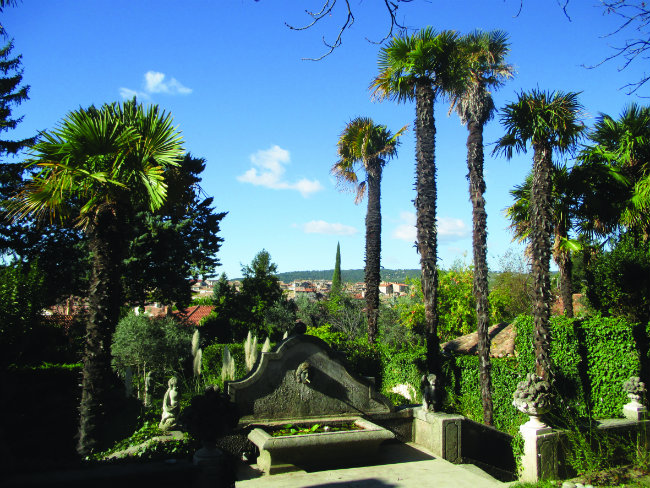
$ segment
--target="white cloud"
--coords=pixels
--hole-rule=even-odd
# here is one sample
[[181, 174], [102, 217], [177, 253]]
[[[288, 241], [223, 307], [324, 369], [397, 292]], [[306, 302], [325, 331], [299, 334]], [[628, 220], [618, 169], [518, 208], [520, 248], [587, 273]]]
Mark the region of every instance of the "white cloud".
[[440, 241], [447, 242], [463, 239], [470, 235], [469, 229], [461, 219], [449, 218], [444, 217], [438, 219], [438, 234]]
[[290, 183], [284, 179], [286, 170], [285, 165], [290, 163], [290, 152], [275, 145], [266, 150], [260, 150], [250, 156], [250, 159], [253, 166], [243, 174], [237, 177], [238, 181], [268, 188], [280, 190], [295, 190], [301, 193], [302, 197], [306, 197], [324, 188], [318, 180], [309, 180], [304, 178], [294, 183]]
[[128, 88], [122, 87], [120, 89], [120, 96], [124, 99], [129, 100], [133, 98], [134, 97], [136, 97], [140, 99], [148, 100], [151, 98], [150, 97], [147, 93], [141, 92], [136, 91]]
[[147, 100], [151, 99], [151, 94], [158, 93], [173, 95], [187, 95], [192, 93], [192, 89], [186, 87], [173, 77], [168, 82], [164, 73], [149, 70], [144, 76], [143, 91], [138, 91], [124, 87], [120, 88], [120, 94], [123, 99], [129, 99], [136, 95], [139, 98]]
[[[469, 229], [462, 220], [453, 218], [443, 217], [437, 218], [438, 226], [438, 238], [439, 242], [451, 242], [465, 238], [470, 235]], [[412, 212], [400, 212], [400, 220], [402, 223], [397, 226], [392, 233], [392, 237], [396, 239], [415, 242], [416, 240], [416, 215]]]
[[145, 75], [145, 91], [149, 93], [154, 93], [177, 94], [186, 95], [192, 93], [191, 89], [186, 87], [173, 77], [169, 81], [165, 81], [166, 76], [164, 73], [152, 71], [148, 71]]
[[411, 212], [400, 212], [400, 220], [402, 223], [397, 226], [392, 233], [392, 237], [396, 239], [415, 242], [416, 240], [416, 217], [415, 213]]
[[314, 220], [298, 226], [298, 227], [302, 228], [305, 233], [310, 234], [346, 235], [355, 235], [358, 231], [355, 227], [349, 226], [339, 223], [329, 223], [322, 220]]

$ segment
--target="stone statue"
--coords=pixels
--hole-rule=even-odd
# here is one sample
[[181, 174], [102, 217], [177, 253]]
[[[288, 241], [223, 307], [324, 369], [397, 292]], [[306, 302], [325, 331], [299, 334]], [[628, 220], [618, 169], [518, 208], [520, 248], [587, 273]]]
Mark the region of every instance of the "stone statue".
[[299, 365], [295, 372], [295, 378], [297, 382], [304, 384], [310, 383], [311, 370], [311, 366], [309, 362], [305, 361]]
[[427, 375], [423, 375], [421, 379], [421, 389], [423, 405], [423, 409], [430, 411], [435, 412], [438, 405], [438, 394], [436, 387], [437, 378], [435, 374], [429, 374]]
[[163, 403], [163, 411], [161, 421], [159, 425], [159, 429], [166, 431], [176, 427], [177, 418], [179, 413], [179, 407], [177, 385], [177, 377], [171, 377], [168, 382], [168, 388], [164, 396]]

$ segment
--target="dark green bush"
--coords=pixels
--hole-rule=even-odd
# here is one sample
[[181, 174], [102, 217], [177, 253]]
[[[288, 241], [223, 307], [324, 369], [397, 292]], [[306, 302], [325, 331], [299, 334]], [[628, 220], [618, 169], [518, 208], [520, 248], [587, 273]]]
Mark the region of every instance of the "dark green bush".
[[587, 268], [587, 284], [586, 293], [591, 306], [604, 315], [621, 316], [635, 322], [650, 322], [650, 241], [644, 242], [639, 238], [627, 233], [614, 245], [612, 250], [595, 257]]

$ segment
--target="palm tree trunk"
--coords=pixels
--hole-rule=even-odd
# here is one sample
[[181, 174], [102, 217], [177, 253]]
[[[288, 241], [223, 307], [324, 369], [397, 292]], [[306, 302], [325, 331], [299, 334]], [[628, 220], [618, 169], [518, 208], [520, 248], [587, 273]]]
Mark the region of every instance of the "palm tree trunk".
[[562, 301], [564, 315], [570, 318], [574, 317], [572, 293], [572, 262], [570, 252], [560, 248], [561, 239], [567, 237], [565, 229], [561, 226], [557, 226], [554, 239], [554, 245], [553, 256], [559, 268], [560, 282], [560, 296]]
[[89, 316], [86, 331], [82, 386], [82, 396], [80, 408], [80, 422], [77, 452], [84, 457], [105, 447], [108, 428], [107, 423], [107, 405], [109, 398], [112, 375], [110, 350], [112, 335], [119, 318], [120, 304], [120, 234], [114, 206], [104, 205], [98, 210], [93, 227], [89, 232], [90, 248], [92, 256], [92, 274], [89, 293]]
[[435, 125], [434, 110], [435, 94], [430, 84], [425, 81], [419, 81], [416, 86], [416, 119], [415, 123], [416, 143], [416, 197], [415, 201], [417, 237], [416, 245], [419, 253], [422, 273], [422, 287], [425, 311], [427, 354], [427, 364], [429, 372], [438, 374], [440, 370], [440, 357], [438, 331], [437, 288], [438, 283], [437, 264], [436, 185], [435, 150]]
[[483, 148], [483, 126], [472, 120], [468, 121], [467, 158], [470, 199], [472, 204], [473, 228], [473, 255], [474, 267], [473, 292], [476, 300], [479, 370], [484, 424], [493, 425], [493, 408], [491, 378], [490, 341], [488, 330], [489, 324], [488, 279], [487, 250], [487, 216], [484, 197], [485, 185], [483, 174], [484, 157]]
[[552, 171], [552, 149], [547, 143], [534, 144], [533, 184], [531, 190], [531, 236], [533, 288], [534, 344], [536, 360], [536, 374], [545, 379], [549, 379], [551, 374], [550, 351], [550, 326], [549, 328], [551, 294], [550, 277], [550, 266], [552, 220], [551, 209]]
[[368, 342], [372, 344], [376, 341], [378, 328], [377, 324], [379, 307], [380, 264], [381, 244], [381, 206], [380, 201], [381, 193], [381, 161], [376, 159], [370, 162], [367, 170], [368, 190], [368, 203], [366, 219], [366, 257], [365, 272], [366, 294], [366, 310], [368, 326]]

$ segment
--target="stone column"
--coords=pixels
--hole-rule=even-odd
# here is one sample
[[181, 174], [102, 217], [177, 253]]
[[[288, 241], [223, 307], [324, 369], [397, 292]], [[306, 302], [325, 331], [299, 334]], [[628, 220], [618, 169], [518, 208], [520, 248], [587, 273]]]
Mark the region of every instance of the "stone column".
[[525, 482], [536, 482], [545, 479], [552, 479], [557, 478], [557, 457], [559, 433], [540, 421], [537, 417], [531, 417], [532, 420], [520, 426], [520, 432], [524, 440], [524, 452], [520, 462], [522, 467], [519, 480]]

